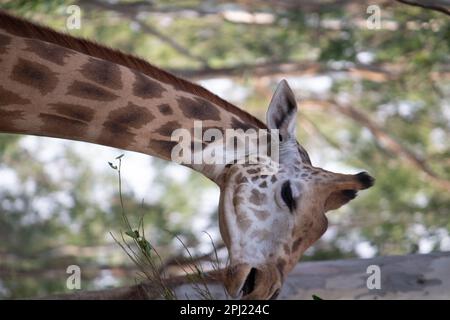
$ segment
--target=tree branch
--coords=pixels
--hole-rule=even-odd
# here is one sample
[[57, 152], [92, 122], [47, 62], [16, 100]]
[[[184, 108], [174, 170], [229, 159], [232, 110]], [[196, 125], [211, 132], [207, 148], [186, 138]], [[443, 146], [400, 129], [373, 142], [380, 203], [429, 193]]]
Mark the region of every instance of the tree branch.
[[143, 22], [142, 20], [138, 19], [138, 13], [143, 11], [143, 7], [148, 8], [147, 10], [151, 9], [153, 5], [144, 1], [137, 3], [110, 3], [97, 0], [78, 0], [78, 3], [83, 6], [96, 7], [112, 11], [117, 13], [137, 24], [141, 30], [154, 36], [171, 47], [180, 54], [200, 63], [202, 67], [208, 67], [208, 63], [207, 60], [190, 52], [190, 50], [179, 43], [171, 37], [166, 35], [155, 28]]
[[155, 28], [143, 22], [136, 18], [129, 18], [134, 22], [138, 24], [141, 29], [145, 32], [153, 35], [157, 37], [158, 39], [172, 47], [176, 51], [181, 54], [191, 59], [200, 63], [204, 67], [208, 66], [207, 60], [190, 52], [190, 50], [186, 48], [177, 42], [172, 38], [162, 33]]
[[[151, 283], [148, 281], [144, 281], [133, 286], [109, 289], [90, 291], [82, 291], [71, 293], [58, 294], [40, 298], [38, 299], [55, 300], [138, 300], [161, 299], [159, 293], [162, 290], [155, 284]], [[175, 290], [177, 288], [187, 284], [192, 284], [195, 277], [189, 275], [167, 278], [164, 283], [169, 287]], [[224, 270], [205, 272], [201, 281], [210, 285], [218, 284], [222, 286]]]
[[[103, 0], [76, 0], [80, 5], [101, 7], [106, 10], [120, 11], [124, 13], [136, 14], [144, 12], [154, 14], [190, 14], [194, 13], [200, 16], [211, 15], [222, 17], [225, 12], [232, 12], [238, 10], [257, 12], [265, 12], [267, 8], [284, 11], [301, 10], [309, 13], [313, 12], [316, 13], [325, 9], [329, 11], [345, 8], [355, 10], [355, 5], [366, 7], [372, 4], [382, 5], [391, 2], [388, 0], [338, 0], [330, 1], [308, 0], [274, 0], [270, 1], [264, 0], [241, 0], [237, 5], [235, 2], [226, 0], [216, 1], [218, 5], [212, 6], [206, 1], [197, 5], [187, 5], [181, 4], [165, 5], [161, 2], [157, 4], [150, 1], [120, 2]], [[235, 6], [231, 9], [227, 4], [234, 4]]]
[[[251, 76], [255, 78], [262, 77], [273, 77], [286, 75], [293, 76], [299, 76], [323, 74], [327, 74], [335, 72], [344, 72], [357, 79], [362, 79], [374, 82], [383, 82], [396, 79], [401, 76], [404, 68], [400, 65], [371, 65], [355, 64], [352, 66], [338, 66], [328, 65], [314, 61], [286, 62], [276, 61], [253, 64], [242, 64], [229, 67], [217, 68], [187, 69], [169, 69], [169, 71], [180, 76], [194, 80], [198, 80], [219, 77], [237, 77]], [[434, 72], [430, 73], [431, 80], [444, 79], [450, 76], [450, 71], [443, 65], [439, 72]]]
[[357, 5], [365, 7], [372, 4], [381, 4], [388, 3], [390, 0], [336, 0], [332, 1], [324, 0], [270, 0], [243, 0], [242, 2], [248, 6], [257, 7], [255, 6], [264, 7], [270, 7], [274, 9], [278, 9], [288, 11], [296, 10], [300, 10], [303, 12], [314, 12], [316, 13], [323, 10], [327, 10], [329, 11], [341, 9], [344, 7], [348, 9]]
[[199, 15], [216, 15], [222, 11], [221, 7], [217, 6], [217, 7], [195, 6], [186, 6], [178, 4], [173, 6], [165, 6], [157, 5], [150, 1], [123, 2], [119, 2], [96, 0], [77, 0], [77, 4], [88, 7], [96, 7], [104, 9], [123, 13], [124, 14], [129, 14], [136, 15], [140, 13], [167, 14], [174, 14], [187, 13], [191, 14], [194, 12]]
[[381, 82], [397, 78], [397, 73], [385, 69], [377, 66], [373, 66], [357, 65], [348, 67], [341, 67], [325, 66], [324, 64], [312, 61], [305, 61], [303, 62], [267, 62], [256, 64], [243, 64], [231, 67], [217, 68], [191, 69], [170, 69], [170, 71], [180, 76], [192, 79], [201, 79], [219, 77], [240, 77], [250, 75], [254, 77], [259, 77], [268, 76], [272, 77], [282, 75], [314, 75], [323, 73], [338, 72], [346, 72], [355, 77], [376, 82]]
[[[335, 299], [450, 299], [450, 280], [448, 276], [448, 270], [450, 270], [450, 252], [439, 252], [441, 253], [407, 255], [403, 256], [385, 256], [368, 259], [354, 259], [311, 262], [302, 262], [297, 265], [287, 278], [280, 295], [279, 299], [302, 299], [311, 300], [313, 294], [317, 295], [326, 300]], [[44, 299], [134, 299], [157, 299], [153, 285], [147, 282], [128, 287], [94, 291], [85, 291], [69, 294], [62, 294], [44, 297]], [[200, 299], [195, 293], [195, 288], [185, 285], [193, 282], [191, 278], [179, 277], [168, 280], [172, 289], [177, 291], [179, 296]], [[222, 274], [208, 274], [208, 287], [216, 299], [225, 299], [221, 280]], [[380, 286], [379, 290], [370, 290], [367, 286], [367, 280], [370, 275], [366, 272], [371, 265], [379, 266], [381, 273]]]
[[446, 14], [446, 15], [450, 15], [450, 1], [446, 0], [396, 0], [397, 2], [408, 5], [413, 6], [420, 7], [426, 9], [428, 9]]

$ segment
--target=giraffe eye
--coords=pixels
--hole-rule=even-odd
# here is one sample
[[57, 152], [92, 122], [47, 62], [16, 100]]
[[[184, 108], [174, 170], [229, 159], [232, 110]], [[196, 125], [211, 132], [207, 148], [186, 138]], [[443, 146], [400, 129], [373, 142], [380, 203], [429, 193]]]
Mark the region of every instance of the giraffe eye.
[[287, 205], [290, 211], [292, 212], [296, 207], [295, 199], [293, 198], [291, 186], [290, 182], [289, 180], [284, 182], [281, 188], [281, 197], [286, 205]]

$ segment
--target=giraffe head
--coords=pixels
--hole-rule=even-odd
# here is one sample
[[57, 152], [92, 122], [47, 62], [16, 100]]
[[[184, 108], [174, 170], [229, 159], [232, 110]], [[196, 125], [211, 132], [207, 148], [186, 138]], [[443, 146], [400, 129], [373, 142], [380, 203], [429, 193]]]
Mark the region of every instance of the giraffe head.
[[328, 222], [325, 213], [330, 210], [336, 209], [355, 198], [357, 191], [371, 187], [375, 181], [366, 171], [353, 175], [335, 173], [312, 166], [307, 153], [296, 139], [296, 122], [297, 106], [295, 96], [284, 79], [278, 86], [267, 111], [267, 125], [270, 130], [279, 129], [279, 169], [273, 174], [267, 174], [264, 163], [250, 164], [233, 164], [227, 171], [221, 189], [221, 196], [219, 208], [219, 221], [221, 234], [229, 252], [229, 265], [224, 277], [225, 287], [231, 296], [247, 299], [265, 299], [276, 298], [288, 273], [295, 265], [305, 250], [323, 235], [327, 228]]

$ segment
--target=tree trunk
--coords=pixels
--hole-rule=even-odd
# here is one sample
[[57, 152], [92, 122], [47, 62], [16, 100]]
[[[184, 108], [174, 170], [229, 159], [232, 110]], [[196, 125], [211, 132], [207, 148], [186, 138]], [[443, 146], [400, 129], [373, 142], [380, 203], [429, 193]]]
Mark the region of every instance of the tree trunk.
[[[431, 253], [433, 254], [378, 257], [370, 259], [354, 259], [316, 262], [301, 262], [296, 266], [287, 279], [279, 299], [302, 299], [311, 300], [313, 294], [325, 299], [450, 299], [450, 252]], [[146, 282], [130, 287], [88, 292], [81, 292], [50, 296], [45, 299], [153, 299], [157, 298], [152, 292], [154, 286]], [[169, 285], [177, 292], [179, 298], [199, 299], [198, 293], [186, 277], [181, 277], [168, 280]], [[207, 279], [209, 290], [216, 299], [225, 299], [224, 290], [220, 282], [221, 274], [212, 272]], [[368, 266], [379, 266], [380, 276], [380, 289], [368, 289], [367, 283], [376, 285], [376, 272], [372, 271], [368, 273]]]

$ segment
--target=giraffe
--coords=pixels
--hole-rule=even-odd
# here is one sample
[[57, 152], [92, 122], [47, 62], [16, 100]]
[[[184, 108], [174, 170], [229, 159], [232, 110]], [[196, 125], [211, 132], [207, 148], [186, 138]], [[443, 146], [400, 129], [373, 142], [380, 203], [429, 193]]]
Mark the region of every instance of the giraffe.
[[[356, 197], [357, 191], [371, 187], [375, 181], [366, 171], [355, 174], [339, 174], [313, 166], [306, 151], [296, 140], [297, 101], [286, 80], [280, 82], [269, 105], [265, 124], [261, 121], [203, 88], [158, 68], [141, 59], [86, 40], [73, 37], [0, 11], [0, 132], [35, 135], [83, 141], [142, 153], [172, 161], [172, 150], [178, 143], [170, 138], [175, 129], [182, 128], [193, 131], [197, 120], [204, 124], [203, 130], [213, 128], [223, 132], [228, 129], [239, 130], [268, 130], [276, 134], [276, 144], [279, 156], [279, 170], [270, 171], [270, 163], [258, 157], [256, 162], [230, 160], [225, 163], [183, 163], [214, 181], [220, 189], [219, 212], [219, 229], [229, 254], [228, 266], [223, 277], [224, 284], [230, 296], [246, 299], [263, 299], [276, 298], [286, 277], [305, 251], [326, 231], [328, 224], [325, 213], [340, 207]], [[208, 143], [201, 142], [203, 147], [208, 147]]]

